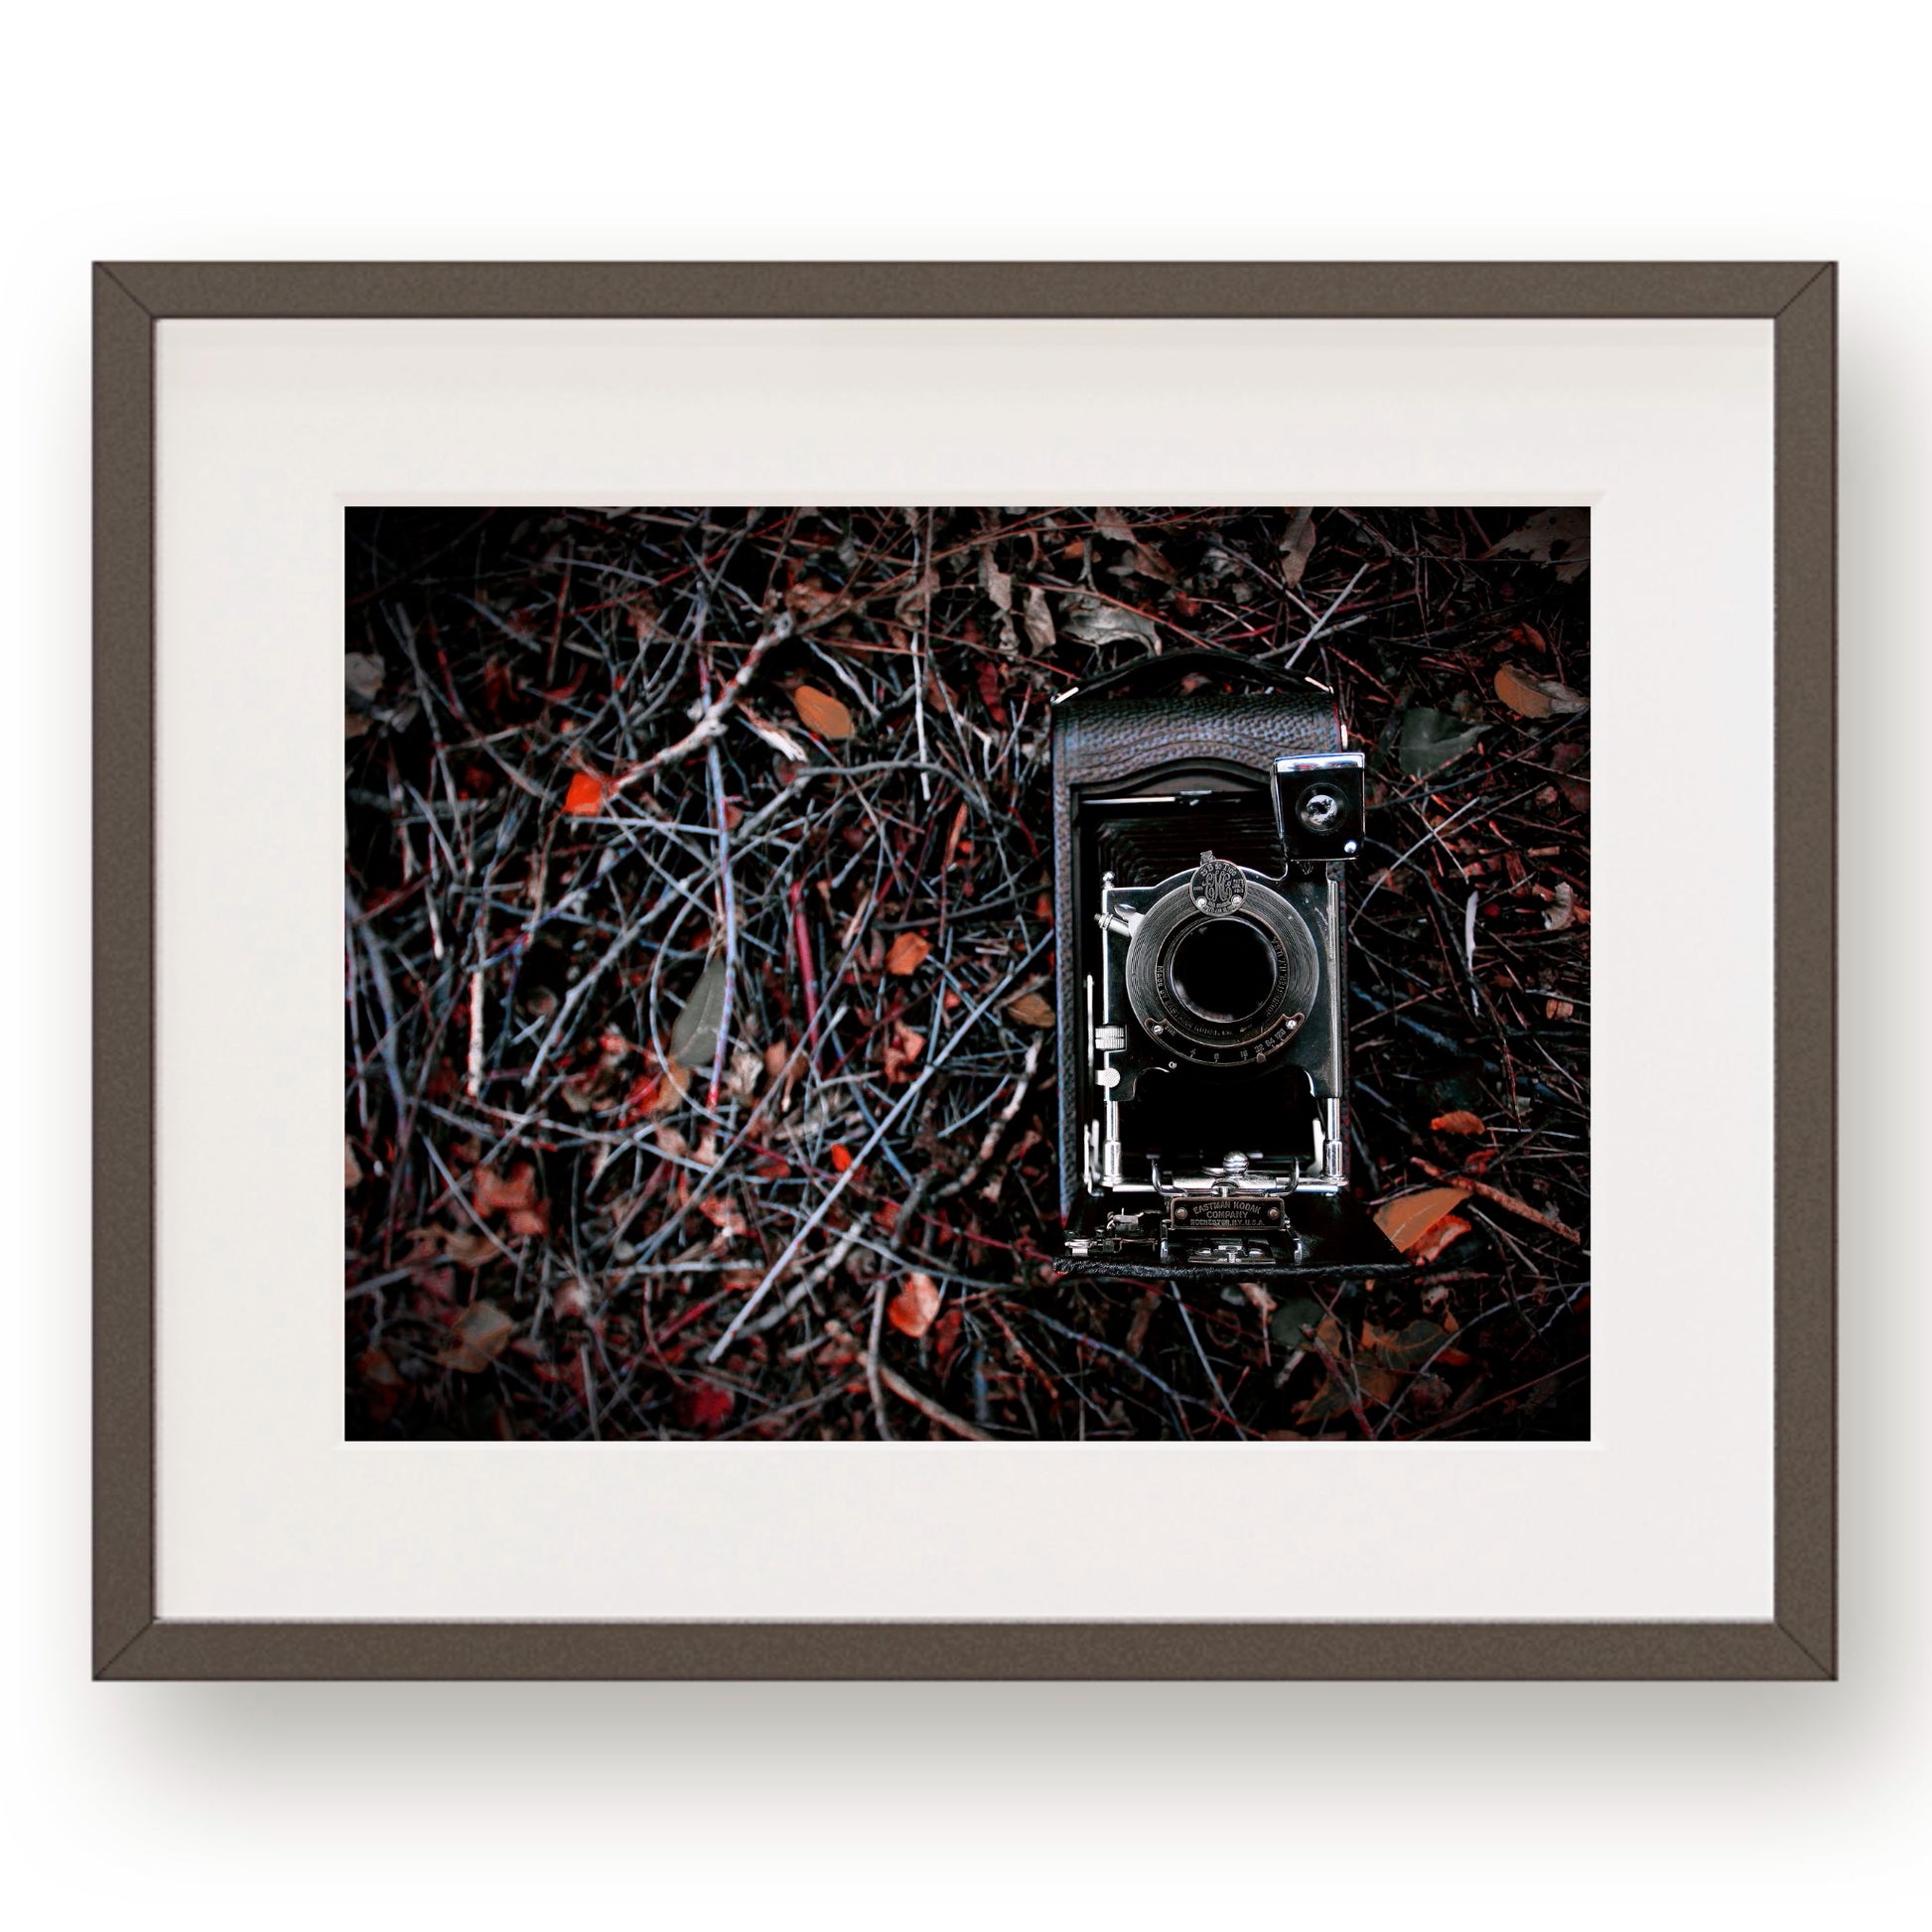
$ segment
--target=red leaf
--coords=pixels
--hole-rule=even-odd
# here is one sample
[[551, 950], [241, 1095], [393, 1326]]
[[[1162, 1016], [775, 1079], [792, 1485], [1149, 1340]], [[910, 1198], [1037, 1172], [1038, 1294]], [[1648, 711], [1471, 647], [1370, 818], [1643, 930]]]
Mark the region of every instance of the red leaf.
[[708, 1196], [699, 1202], [699, 1212], [727, 1238], [736, 1238], [748, 1232], [748, 1224], [733, 1202], [728, 1197]]
[[538, 1205], [534, 1164], [522, 1161], [513, 1167], [507, 1179], [500, 1177], [494, 1169], [486, 1164], [478, 1166], [473, 1174], [473, 1200], [477, 1215], [484, 1219], [501, 1210], [513, 1214], [535, 1210]]
[[677, 1405], [680, 1422], [685, 1428], [703, 1433], [715, 1433], [731, 1416], [736, 1399], [730, 1390], [709, 1381], [686, 1385], [680, 1392]]
[[887, 1315], [896, 1329], [909, 1337], [917, 1338], [924, 1335], [937, 1317], [941, 1304], [940, 1291], [929, 1276], [915, 1272], [908, 1275], [903, 1286], [888, 1307]]
[[1419, 1266], [1434, 1261], [1455, 1240], [1471, 1230], [1471, 1223], [1455, 1214], [1449, 1214], [1434, 1224], [1408, 1252]]
[[572, 775], [562, 810], [568, 815], [595, 816], [601, 813], [606, 802], [615, 788], [615, 780], [587, 770], [579, 770]]

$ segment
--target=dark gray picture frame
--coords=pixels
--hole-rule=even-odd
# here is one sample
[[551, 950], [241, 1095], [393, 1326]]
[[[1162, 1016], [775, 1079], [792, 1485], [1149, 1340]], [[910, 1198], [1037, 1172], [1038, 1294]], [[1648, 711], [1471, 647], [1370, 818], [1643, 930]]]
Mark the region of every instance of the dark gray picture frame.
[[[1831, 1678], [1837, 1676], [1835, 860], [1836, 268], [1831, 263], [792, 264], [97, 264], [94, 280], [94, 1186], [93, 1662], [99, 1678]], [[155, 1599], [154, 1082], [154, 372], [157, 324], [175, 318], [923, 317], [1049, 318], [1758, 318], [1772, 322], [1775, 365], [1775, 1002], [1815, 1024], [1777, 1030], [1775, 1048], [1775, 1615], [1764, 1622], [1010, 1622], [396, 1623], [193, 1622], [158, 1618]]]

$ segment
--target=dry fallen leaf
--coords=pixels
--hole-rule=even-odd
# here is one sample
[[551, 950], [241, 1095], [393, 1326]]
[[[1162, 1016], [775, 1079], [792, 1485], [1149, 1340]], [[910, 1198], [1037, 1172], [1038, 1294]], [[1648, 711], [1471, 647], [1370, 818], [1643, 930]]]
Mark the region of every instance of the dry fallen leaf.
[[802, 627], [811, 627], [848, 607], [848, 600], [844, 592], [828, 589], [815, 578], [809, 576], [788, 588], [784, 595], [785, 606]]
[[591, 771], [579, 770], [572, 775], [562, 810], [568, 815], [595, 816], [601, 813], [613, 789], [614, 780]]
[[634, 1081], [626, 1092], [621, 1122], [625, 1124], [667, 1111], [679, 1103], [688, 1089], [692, 1077], [689, 1070], [675, 1062], [662, 1066], [656, 1064], [653, 1055], [646, 1052], [647, 1070]]
[[1000, 613], [1010, 613], [1012, 608], [1012, 575], [1000, 569], [993, 556], [992, 548], [989, 544], [979, 552], [980, 582], [988, 597]]
[[677, 1404], [678, 1420], [687, 1429], [712, 1434], [730, 1418], [736, 1400], [731, 1390], [707, 1381], [688, 1385], [680, 1391]]
[[1574, 714], [1587, 708], [1587, 700], [1556, 679], [1536, 679], [1513, 664], [1505, 663], [1495, 673], [1494, 686], [1499, 698], [1519, 715], [1535, 719]]
[[506, 1179], [487, 1164], [480, 1165], [473, 1173], [473, 1202], [478, 1216], [484, 1220], [497, 1211], [526, 1212], [537, 1206], [535, 1167], [531, 1162], [515, 1164]]
[[1083, 592], [1065, 593], [1063, 612], [1066, 634], [1080, 642], [1097, 647], [1128, 640], [1145, 649], [1158, 649], [1161, 635], [1159, 624], [1143, 613]]
[[913, 1031], [901, 1021], [895, 1021], [882, 1050], [882, 1064], [885, 1078], [889, 1084], [900, 1084], [910, 1079], [912, 1067], [919, 1057], [926, 1042], [924, 1035]]
[[1480, 1136], [1486, 1132], [1485, 1124], [1480, 1117], [1466, 1110], [1455, 1110], [1432, 1119], [1431, 1126], [1434, 1131], [1468, 1137]]
[[1547, 695], [1538, 689], [1536, 683], [1513, 665], [1505, 664], [1495, 672], [1494, 684], [1497, 694], [1511, 709], [1527, 717], [1542, 718], [1550, 715], [1551, 703]]
[[888, 1318], [898, 1331], [912, 1338], [923, 1336], [931, 1326], [940, 1310], [940, 1292], [931, 1277], [915, 1272], [908, 1275], [900, 1290], [888, 1307]]
[[1358, 1347], [1360, 1355], [1373, 1355], [1382, 1366], [1399, 1373], [1412, 1373], [1429, 1362], [1446, 1339], [1447, 1327], [1428, 1320], [1415, 1320], [1399, 1331], [1380, 1328], [1372, 1319], [1365, 1318]]
[[940, 590], [940, 579], [936, 570], [929, 563], [914, 582], [895, 600], [895, 615], [900, 623], [909, 628], [923, 628], [929, 600]]
[[1036, 993], [1029, 992], [1008, 1003], [1006, 1011], [1010, 1017], [1021, 1024], [1041, 1029], [1050, 1029], [1056, 1023], [1053, 1008]]
[[382, 660], [374, 655], [358, 652], [347, 652], [345, 657], [346, 691], [365, 701], [372, 701], [379, 693], [384, 682], [385, 670]]
[[762, 1071], [762, 1060], [759, 1054], [744, 1047], [734, 1047], [730, 1055], [728, 1073], [724, 1084], [727, 1092], [734, 1098], [749, 1101], [755, 1098]]
[[1589, 566], [1589, 510], [1586, 507], [1563, 507], [1542, 510], [1531, 516], [1523, 525], [1496, 541], [1489, 554], [1493, 556], [1515, 555], [1554, 566], [1559, 581], [1571, 582]]
[[741, 1237], [749, 1231], [749, 1225], [734, 1201], [727, 1197], [713, 1195], [701, 1199], [698, 1204], [700, 1213], [728, 1240]]
[[470, 1374], [483, 1372], [505, 1348], [514, 1330], [514, 1321], [505, 1311], [488, 1302], [477, 1302], [465, 1309], [445, 1345], [441, 1358], [445, 1366]]
[[358, 1162], [352, 1145], [345, 1136], [345, 1188], [356, 1186], [363, 1177], [363, 1172]]
[[1444, 1186], [1413, 1191], [1396, 1197], [1377, 1210], [1375, 1218], [1378, 1225], [1394, 1246], [1406, 1253], [1415, 1249], [1429, 1232], [1467, 1197], [1467, 1190], [1459, 1187]]
[[490, 1236], [474, 1226], [444, 1232], [442, 1238], [444, 1254], [451, 1260], [464, 1267], [479, 1268], [497, 1258], [502, 1251]]
[[897, 935], [887, 952], [884, 963], [886, 972], [898, 977], [910, 976], [931, 951], [930, 941], [920, 932], [908, 931]]
[[1305, 507], [1293, 510], [1288, 529], [1280, 546], [1283, 588], [1292, 591], [1301, 581], [1312, 552], [1317, 534], [1312, 521], [1312, 509]]
[[1424, 1265], [1437, 1259], [1452, 1242], [1471, 1230], [1472, 1223], [1455, 1214], [1449, 1214], [1436, 1223], [1408, 1252], [1418, 1265]]
[[842, 740], [850, 736], [854, 729], [852, 716], [844, 704], [834, 697], [811, 686], [800, 684], [792, 694], [792, 701], [799, 717], [808, 729], [825, 739]]
[[1035, 651], [1044, 652], [1052, 650], [1056, 643], [1056, 634], [1050, 610], [1044, 590], [1036, 585], [1029, 589], [1024, 616], [1024, 627]]

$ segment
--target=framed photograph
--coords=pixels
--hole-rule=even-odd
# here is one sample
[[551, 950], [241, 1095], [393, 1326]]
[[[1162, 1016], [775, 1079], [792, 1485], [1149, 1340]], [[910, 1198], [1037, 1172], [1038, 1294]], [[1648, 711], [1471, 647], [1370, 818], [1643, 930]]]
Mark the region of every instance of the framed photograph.
[[103, 1677], [1828, 1677], [1834, 1675], [1834, 271], [1821, 264], [109, 265], [96, 270], [96, 1662]]

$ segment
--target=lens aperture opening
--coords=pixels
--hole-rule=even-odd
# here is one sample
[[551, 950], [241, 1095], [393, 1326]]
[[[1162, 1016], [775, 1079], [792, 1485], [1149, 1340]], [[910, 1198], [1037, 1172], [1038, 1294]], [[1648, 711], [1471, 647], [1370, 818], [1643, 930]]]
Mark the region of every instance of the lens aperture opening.
[[1182, 936], [1172, 955], [1170, 974], [1173, 991], [1183, 1007], [1204, 1021], [1225, 1025], [1239, 1024], [1257, 1015], [1273, 995], [1279, 976], [1274, 949], [1261, 931], [1241, 918], [1207, 919]]

